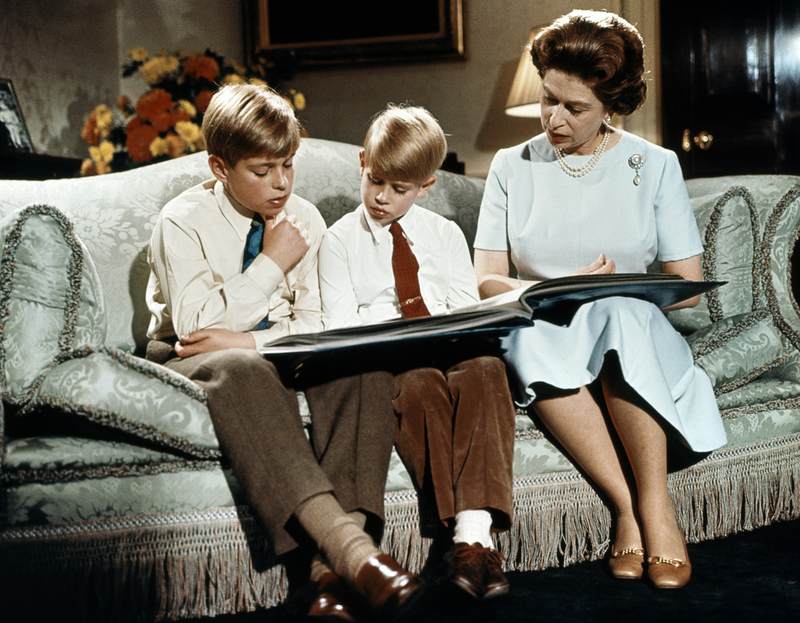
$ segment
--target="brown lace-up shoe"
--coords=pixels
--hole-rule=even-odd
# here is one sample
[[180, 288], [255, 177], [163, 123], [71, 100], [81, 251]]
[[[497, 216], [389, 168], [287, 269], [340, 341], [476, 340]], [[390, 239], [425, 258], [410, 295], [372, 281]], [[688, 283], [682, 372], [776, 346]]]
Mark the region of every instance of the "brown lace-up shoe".
[[491, 599], [506, 594], [509, 590], [509, 584], [502, 570], [503, 557], [495, 550], [486, 548], [479, 544], [455, 543], [444, 559], [448, 569], [444, 578], [477, 600]]
[[384, 553], [373, 557], [360, 569], [352, 586], [365, 600], [372, 616], [377, 621], [382, 623], [396, 620], [410, 608], [424, 593], [425, 584], [418, 576], [405, 570], [392, 558]]
[[343, 580], [333, 572], [325, 572], [317, 582], [309, 581], [293, 596], [288, 605], [287, 611], [290, 616], [297, 619], [309, 618], [313, 620], [318, 619], [323, 620], [356, 622], [357, 618], [351, 608], [352, 595]]
[[484, 548], [486, 561], [485, 572], [485, 583], [483, 599], [491, 599], [502, 596], [508, 593], [510, 589], [510, 585], [502, 570], [503, 556], [496, 550]]

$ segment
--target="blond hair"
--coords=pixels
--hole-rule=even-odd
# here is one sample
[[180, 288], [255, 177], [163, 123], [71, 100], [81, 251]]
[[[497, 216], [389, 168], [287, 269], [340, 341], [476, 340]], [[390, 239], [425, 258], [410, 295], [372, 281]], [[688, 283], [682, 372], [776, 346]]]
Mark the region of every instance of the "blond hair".
[[420, 184], [435, 174], [442, 164], [447, 152], [447, 143], [443, 130], [431, 113], [422, 107], [389, 105], [386, 109], [374, 117], [367, 132], [364, 145], [364, 155], [365, 165], [390, 180], [411, 182]]
[[246, 84], [226, 85], [214, 94], [205, 113], [202, 128], [208, 154], [219, 156], [230, 166], [234, 167], [243, 159], [265, 155], [277, 158], [288, 157], [296, 151], [300, 142], [300, 127], [293, 110], [286, 100], [266, 86]]

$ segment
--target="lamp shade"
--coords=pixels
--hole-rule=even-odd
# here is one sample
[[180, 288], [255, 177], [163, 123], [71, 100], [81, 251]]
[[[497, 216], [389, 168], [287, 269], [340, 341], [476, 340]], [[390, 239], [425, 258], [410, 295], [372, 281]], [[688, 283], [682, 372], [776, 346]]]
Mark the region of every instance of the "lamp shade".
[[527, 44], [523, 50], [511, 87], [505, 109], [506, 114], [517, 117], [541, 117], [540, 99], [542, 87], [542, 82], [532, 62], [530, 55], [530, 45], [542, 27], [536, 27], [531, 32]]

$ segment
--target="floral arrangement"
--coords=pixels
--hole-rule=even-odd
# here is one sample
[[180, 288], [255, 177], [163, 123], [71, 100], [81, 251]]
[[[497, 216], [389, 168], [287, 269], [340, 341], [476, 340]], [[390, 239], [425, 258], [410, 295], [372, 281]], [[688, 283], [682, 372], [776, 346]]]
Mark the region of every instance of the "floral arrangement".
[[[117, 112], [105, 104], [98, 105], [90, 114], [81, 132], [81, 137], [88, 143], [90, 156], [82, 162], [81, 175], [102, 174], [134, 168], [146, 164], [174, 158], [204, 149], [201, 127], [203, 115], [213, 95], [221, 85], [243, 83], [278, 86], [280, 73], [285, 73], [285, 69], [270, 65], [260, 65], [250, 70], [209, 50], [202, 53], [168, 55], [163, 52], [152, 56], [142, 47], [127, 52], [130, 61], [123, 66], [123, 78], [137, 73], [151, 87], [134, 103], [124, 94], [117, 103]], [[290, 88], [282, 95], [296, 111], [305, 109], [305, 99], [302, 93]]]

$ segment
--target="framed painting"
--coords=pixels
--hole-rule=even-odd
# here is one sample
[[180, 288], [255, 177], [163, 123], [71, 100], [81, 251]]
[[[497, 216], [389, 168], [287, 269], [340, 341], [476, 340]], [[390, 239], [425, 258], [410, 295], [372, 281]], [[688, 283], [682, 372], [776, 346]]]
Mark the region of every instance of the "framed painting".
[[464, 28], [464, 0], [405, 0], [377, 5], [371, 0], [346, 0], [338, 2], [307, 0], [247, 0], [245, 18], [250, 60], [280, 60], [289, 57], [299, 66], [338, 65], [364, 63], [466, 59], [466, 50]]
[[30, 135], [24, 120], [17, 96], [10, 79], [0, 78], [0, 151], [16, 151], [33, 153], [33, 149]]

